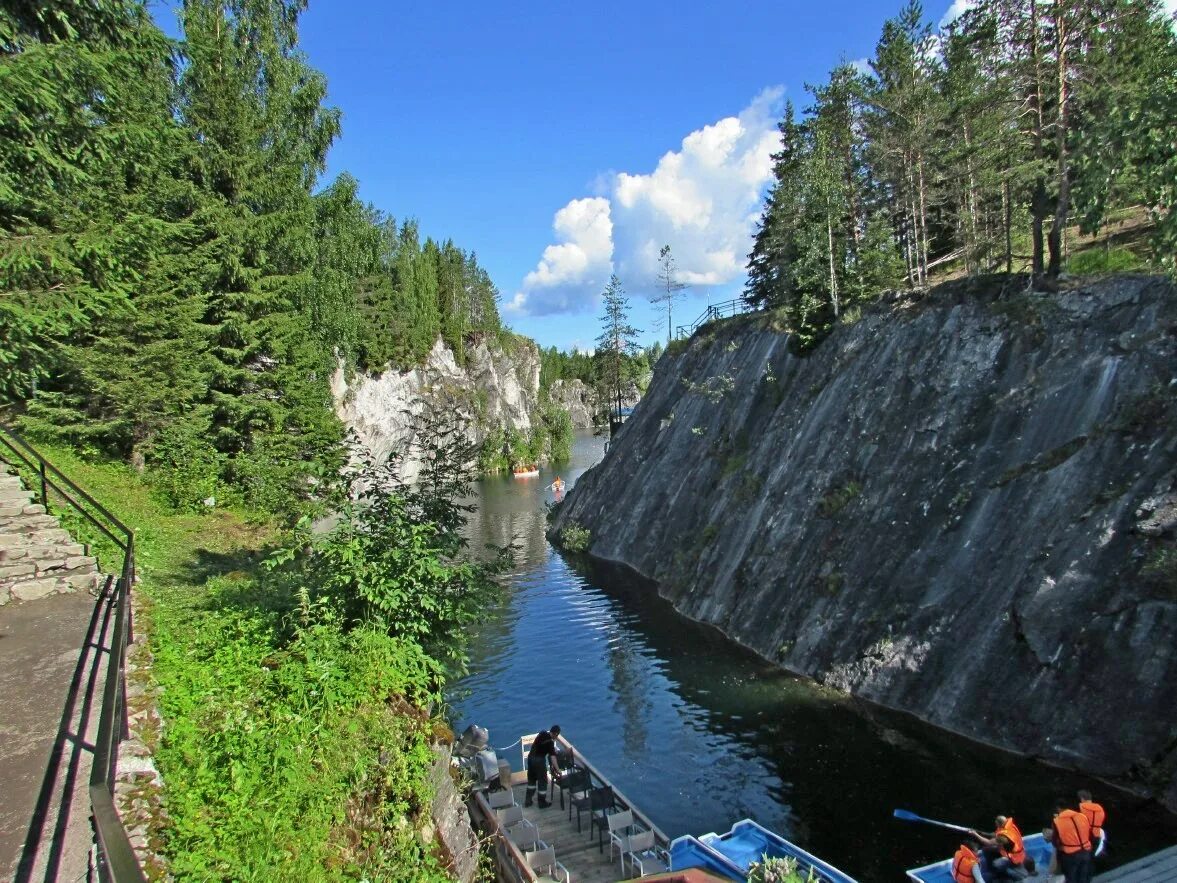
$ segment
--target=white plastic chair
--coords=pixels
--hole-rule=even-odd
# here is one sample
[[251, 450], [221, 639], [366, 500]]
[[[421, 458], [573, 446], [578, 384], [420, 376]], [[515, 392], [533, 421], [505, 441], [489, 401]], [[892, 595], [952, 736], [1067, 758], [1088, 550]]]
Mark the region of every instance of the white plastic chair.
[[490, 807], [495, 810], [508, 808], [516, 805], [514, 793], [512, 789], [508, 788], [503, 790], [486, 792], [486, 798]]
[[499, 823], [508, 838], [519, 848], [534, 848], [539, 841], [538, 827], [531, 821], [524, 817], [522, 807], [515, 804], [501, 809], [495, 810]]
[[605, 821], [610, 843], [610, 863], [612, 859], [614, 846], [618, 848], [618, 856], [622, 861], [622, 871], [624, 871], [623, 851], [625, 838], [631, 833], [634, 825], [633, 815], [630, 809], [606, 815]]
[[[524, 852], [528, 866], [537, 873], [537, 883], [558, 883], [562, 879], [563, 883], [570, 883], [570, 874], [567, 868], [555, 859], [555, 848], [546, 846], [540, 841], [536, 850]], [[542, 870], [544, 872], [542, 876], [538, 873]]]
[[[664, 849], [656, 845], [654, 831], [642, 831], [631, 835], [628, 839], [628, 850], [626, 854], [630, 860], [631, 874], [636, 866], [639, 878], [648, 874], [662, 873], [670, 870], [669, 856]], [[624, 872], [624, 855], [622, 867]]]

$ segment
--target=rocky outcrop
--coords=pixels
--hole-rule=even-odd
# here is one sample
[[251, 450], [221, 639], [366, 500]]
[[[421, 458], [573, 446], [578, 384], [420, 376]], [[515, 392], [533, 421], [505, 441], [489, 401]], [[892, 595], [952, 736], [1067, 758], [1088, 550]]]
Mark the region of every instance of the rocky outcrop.
[[574, 429], [592, 429], [597, 424], [597, 415], [601, 409], [596, 393], [580, 379], [557, 380], [552, 383], [548, 395], [551, 402], [569, 413]]
[[413, 456], [423, 415], [429, 412], [439, 415], [455, 414], [465, 426], [469, 440], [479, 444], [488, 431], [501, 428], [529, 430], [538, 401], [540, 363], [537, 348], [529, 341], [516, 340], [510, 351], [486, 340], [468, 349], [466, 366], [458, 366], [452, 352], [438, 340], [423, 366], [407, 372], [387, 371], [380, 375], [351, 375], [340, 366], [331, 380], [337, 415], [379, 463], [394, 453], [405, 457], [404, 476], [413, 479], [418, 470]]
[[964, 282], [935, 290], [918, 302], [893, 301], [868, 310], [857, 323], [840, 327], [812, 355], [797, 357], [769, 314], [750, 315], [707, 327], [681, 351], [662, 357], [649, 391], [599, 466], [582, 476], [554, 521], [553, 537], [573, 521], [591, 530], [591, 555], [626, 564], [647, 577], [686, 615], [712, 624], [785, 668], [978, 739], [1106, 776], [1155, 794], [1177, 809], [1177, 515], [1177, 290], [1163, 279], [1126, 276], [1047, 295]]

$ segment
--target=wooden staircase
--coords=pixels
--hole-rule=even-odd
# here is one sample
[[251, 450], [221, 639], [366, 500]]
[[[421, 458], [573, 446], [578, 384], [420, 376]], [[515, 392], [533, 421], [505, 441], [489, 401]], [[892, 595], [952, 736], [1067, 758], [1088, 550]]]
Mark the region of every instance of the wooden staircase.
[[12, 601], [29, 601], [55, 594], [83, 591], [96, 593], [101, 579], [95, 557], [87, 555], [87, 547], [74, 542], [55, 516], [47, 514], [44, 505], [33, 502], [32, 493], [4, 463], [0, 461], [0, 606]]

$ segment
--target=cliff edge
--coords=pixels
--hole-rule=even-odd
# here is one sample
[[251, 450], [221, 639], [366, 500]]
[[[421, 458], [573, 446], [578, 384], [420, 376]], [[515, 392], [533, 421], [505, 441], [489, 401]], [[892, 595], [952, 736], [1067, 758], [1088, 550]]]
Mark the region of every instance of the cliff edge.
[[626, 564], [653, 581], [684, 615], [710, 623], [785, 668], [969, 736], [1090, 772], [1153, 794], [1177, 810], [1177, 550], [1177, 289], [1164, 279], [1139, 276], [1079, 284], [1059, 294], [1026, 294], [1009, 279], [952, 283], [918, 300], [878, 303], [806, 356], [794, 355], [770, 313], [748, 315], [705, 327], [681, 350], [662, 357], [646, 395], [599, 465], [582, 477], [553, 521], [553, 538], [572, 522], [590, 529], [592, 556]]

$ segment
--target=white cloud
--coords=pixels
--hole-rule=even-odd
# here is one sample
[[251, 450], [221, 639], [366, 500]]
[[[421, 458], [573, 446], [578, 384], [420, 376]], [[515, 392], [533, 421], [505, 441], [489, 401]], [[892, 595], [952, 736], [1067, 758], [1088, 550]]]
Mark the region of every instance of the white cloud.
[[682, 281], [695, 286], [722, 285], [743, 274], [764, 187], [771, 178], [771, 154], [780, 146], [777, 125], [782, 88], [762, 91], [738, 116], [727, 117], [686, 135], [678, 149], [664, 154], [650, 173], [617, 172], [599, 179], [604, 196], [570, 201], [555, 217], [556, 244], [549, 246], [505, 309], [520, 316], [591, 310], [613, 271], [617, 273], [629, 294], [653, 293], [661, 246], [670, 244]]
[[598, 197], [573, 200], [557, 212], [552, 226], [560, 242], [546, 247], [538, 266], [524, 278], [522, 288], [506, 306], [507, 311], [518, 314], [537, 315], [568, 311], [576, 306], [576, 293], [585, 288], [594, 289], [603, 288], [611, 270], [613, 249], [610, 200]]
[[953, 0], [951, 5], [939, 22], [939, 28], [945, 28], [970, 9], [977, 5], [978, 0]]

